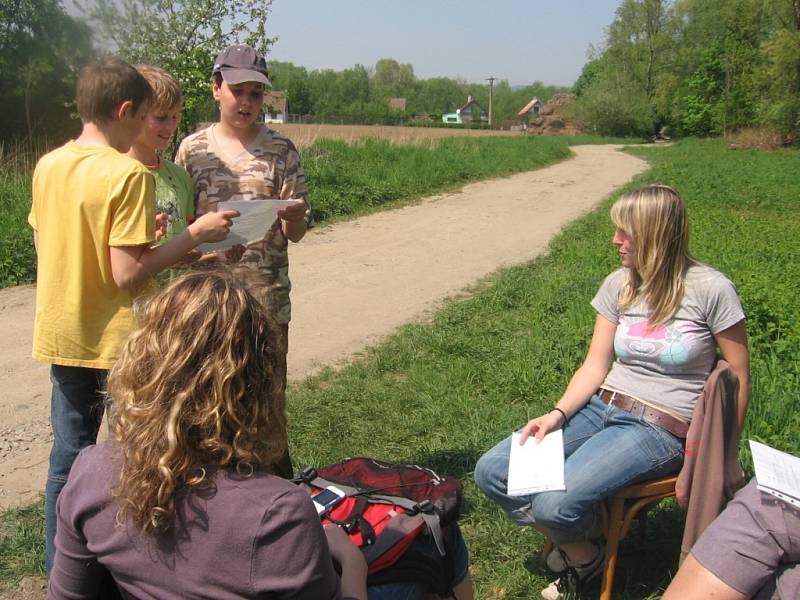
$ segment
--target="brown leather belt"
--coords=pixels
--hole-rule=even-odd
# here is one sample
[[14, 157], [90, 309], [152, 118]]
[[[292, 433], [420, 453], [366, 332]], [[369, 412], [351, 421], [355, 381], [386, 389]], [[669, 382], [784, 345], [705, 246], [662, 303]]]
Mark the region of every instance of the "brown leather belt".
[[605, 403], [621, 409], [634, 415], [640, 416], [646, 421], [662, 428], [668, 431], [679, 438], [686, 438], [689, 426], [689, 423], [651, 406], [630, 396], [603, 388], [599, 388], [597, 394]]

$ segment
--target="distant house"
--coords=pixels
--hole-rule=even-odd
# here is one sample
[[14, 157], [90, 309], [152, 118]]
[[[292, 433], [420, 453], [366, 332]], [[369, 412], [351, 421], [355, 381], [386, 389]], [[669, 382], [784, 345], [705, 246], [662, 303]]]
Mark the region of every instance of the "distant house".
[[391, 112], [406, 112], [406, 98], [388, 98], [388, 107]]
[[477, 121], [485, 120], [486, 111], [477, 103], [470, 94], [465, 105], [455, 110], [455, 112], [443, 114], [442, 119], [443, 123], [465, 124]]
[[529, 118], [537, 118], [543, 105], [538, 97], [533, 97], [531, 101], [517, 113], [517, 116], [522, 117], [523, 123], [527, 126]]
[[264, 105], [265, 116], [264, 123], [286, 123], [288, 116], [288, 99], [285, 91], [274, 91], [265, 94]]

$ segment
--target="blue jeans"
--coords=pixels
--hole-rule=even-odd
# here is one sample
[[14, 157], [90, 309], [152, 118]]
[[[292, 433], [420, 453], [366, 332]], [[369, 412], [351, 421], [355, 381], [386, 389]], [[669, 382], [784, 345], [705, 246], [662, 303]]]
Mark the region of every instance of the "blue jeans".
[[[428, 594], [427, 586], [417, 582], [399, 582], [368, 587], [368, 600], [424, 600]], [[446, 547], [448, 552], [452, 553], [454, 574], [452, 585], [456, 586], [468, 575], [469, 561], [469, 553], [465, 541], [457, 524], [454, 524], [450, 530], [451, 536], [445, 538]]]
[[107, 371], [99, 369], [51, 365], [50, 377], [52, 384], [51, 407], [51, 426], [54, 438], [50, 456], [48, 474], [45, 491], [45, 567], [48, 575], [52, 567], [55, 551], [54, 541], [56, 530], [56, 501], [67, 480], [72, 465], [81, 449], [95, 443], [104, 411], [104, 391]]
[[606, 405], [599, 397], [593, 395], [588, 404], [572, 417], [564, 429], [565, 475], [566, 490], [546, 492], [524, 496], [509, 496], [506, 491], [511, 437], [507, 438], [481, 457], [477, 464], [474, 477], [477, 484], [489, 497], [498, 502], [514, 521], [523, 525], [536, 524], [547, 529], [556, 545], [585, 541], [599, 523], [596, 503], [628, 485], [677, 472], [683, 462], [683, 441], [665, 430], [618, 408]]

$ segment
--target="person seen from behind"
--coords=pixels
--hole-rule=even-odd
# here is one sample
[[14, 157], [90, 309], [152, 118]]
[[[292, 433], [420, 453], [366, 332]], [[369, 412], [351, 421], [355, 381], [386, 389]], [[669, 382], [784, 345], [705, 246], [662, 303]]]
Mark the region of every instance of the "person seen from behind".
[[48, 573], [52, 565], [56, 525], [55, 504], [79, 450], [95, 441], [103, 413], [102, 393], [107, 370], [115, 363], [123, 342], [133, 328], [132, 302], [155, 274], [179, 260], [200, 243], [225, 239], [236, 212], [221, 213], [201, 219], [169, 243], [154, 248], [156, 218], [153, 178], [140, 163], [125, 155], [141, 132], [152, 92], [146, 80], [131, 66], [118, 59], [109, 59], [84, 67], [78, 82], [77, 106], [83, 126], [78, 138], [41, 157], [33, 173], [32, 204], [29, 219], [37, 254], [37, 292], [32, 357], [51, 364], [51, 422], [53, 437], [45, 495], [45, 566]]
[[[356, 600], [402, 598], [423, 600], [424, 595], [406, 595], [407, 587], [380, 586], [377, 597], [366, 589], [367, 566], [363, 554], [337, 525], [324, 528], [307, 490], [273, 474], [274, 463], [285, 451], [287, 434], [280, 379], [277, 375], [281, 359], [276, 326], [262, 300], [266, 297], [252, 274], [225, 269], [189, 273], [175, 280], [138, 307], [139, 327], [129, 338], [108, 378], [108, 393], [114, 409], [110, 412], [110, 440], [83, 449], [58, 500], [57, 550], [48, 593], [48, 599], [103, 599], [109, 574], [124, 597], [176, 600], [186, 598], [271, 598], [277, 600]], [[471, 600], [471, 583], [464, 563], [456, 587], [459, 600]], [[341, 578], [336, 574], [332, 557], [341, 565]]]

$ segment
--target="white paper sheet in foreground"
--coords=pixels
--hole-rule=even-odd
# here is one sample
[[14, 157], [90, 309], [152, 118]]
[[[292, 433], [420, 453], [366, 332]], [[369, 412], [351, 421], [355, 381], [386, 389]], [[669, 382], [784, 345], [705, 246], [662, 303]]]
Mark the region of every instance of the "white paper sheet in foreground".
[[796, 507], [800, 507], [800, 458], [791, 455], [749, 439], [758, 489], [774, 496]]
[[562, 430], [559, 429], [548, 434], [537, 444], [533, 437], [528, 438], [523, 446], [519, 445], [520, 433], [512, 433], [508, 480], [508, 494], [512, 496], [527, 495], [544, 491], [565, 490], [564, 475], [564, 455]]
[[300, 201], [296, 200], [264, 199], [262, 200], [237, 200], [218, 203], [217, 210], [237, 210], [241, 215], [233, 219], [233, 225], [227, 238], [221, 242], [201, 244], [198, 248], [202, 254], [226, 249], [238, 244], [245, 245], [249, 243], [263, 239], [268, 230], [276, 220], [278, 210]]

